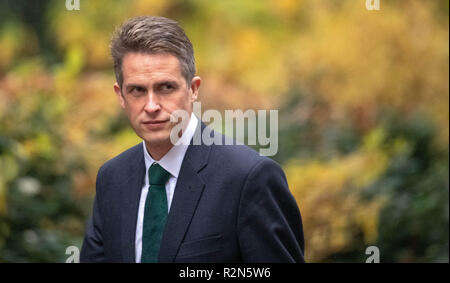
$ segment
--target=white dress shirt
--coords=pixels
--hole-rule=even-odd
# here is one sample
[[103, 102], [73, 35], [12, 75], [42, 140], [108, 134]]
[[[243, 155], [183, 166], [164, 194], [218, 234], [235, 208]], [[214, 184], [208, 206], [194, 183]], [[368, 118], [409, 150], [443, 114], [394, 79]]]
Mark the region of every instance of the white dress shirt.
[[[142, 144], [143, 144], [145, 163], [146, 172], [148, 172], [149, 167], [155, 162], [157, 163], [172, 175], [169, 179], [165, 186], [167, 197], [169, 212], [177, 181], [182, 162], [189, 144], [193, 136], [198, 123], [197, 117], [192, 113], [190, 120], [186, 129], [182, 135], [180, 142], [173, 146], [159, 161], [155, 161], [148, 152], [144, 140]], [[136, 262], [139, 263], [141, 260], [142, 246], [143, 221], [144, 217], [145, 203], [149, 187], [148, 173], [146, 173], [145, 182], [142, 188], [139, 206], [136, 230], [135, 247]]]

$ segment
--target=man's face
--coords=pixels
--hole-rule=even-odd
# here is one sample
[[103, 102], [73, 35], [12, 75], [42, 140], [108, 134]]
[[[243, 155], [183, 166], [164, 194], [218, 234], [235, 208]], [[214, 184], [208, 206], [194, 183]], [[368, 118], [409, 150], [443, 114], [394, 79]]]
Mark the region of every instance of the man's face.
[[163, 146], [167, 146], [170, 142], [170, 134], [171, 130], [176, 124], [170, 122], [170, 114], [176, 110], [184, 110], [191, 114], [192, 112], [192, 104], [197, 98], [200, 81], [200, 77], [194, 77], [188, 85], [183, 75], [182, 77], [179, 59], [170, 54], [151, 54], [130, 52], [125, 55], [122, 62], [123, 81], [122, 88], [116, 83], [114, 86], [115, 91], [118, 96], [121, 107], [125, 110], [131, 125], [138, 136], [145, 140], [148, 145]]

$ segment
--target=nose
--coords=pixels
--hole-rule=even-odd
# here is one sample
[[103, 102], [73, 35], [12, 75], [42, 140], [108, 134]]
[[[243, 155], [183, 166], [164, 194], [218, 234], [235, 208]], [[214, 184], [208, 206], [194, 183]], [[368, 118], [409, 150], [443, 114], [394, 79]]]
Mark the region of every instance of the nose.
[[144, 110], [149, 113], [156, 112], [161, 109], [161, 107], [157, 98], [154, 94], [150, 92], [147, 97], [147, 100], [144, 107]]

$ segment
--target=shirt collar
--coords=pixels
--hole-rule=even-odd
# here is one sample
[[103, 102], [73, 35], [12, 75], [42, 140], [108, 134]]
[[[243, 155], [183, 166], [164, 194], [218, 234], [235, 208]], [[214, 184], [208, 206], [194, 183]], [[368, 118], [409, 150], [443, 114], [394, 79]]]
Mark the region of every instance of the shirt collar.
[[[147, 173], [149, 168], [154, 162], [156, 162], [173, 176], [178, 179], [179, 172], [181, 168], [182, 162], [188, 147], [193, 136], [198, 123], [198, 119], [192, 112], [188, 125], [181, 138], [179, 143], [171, 148], [159, 161], [155, 161], [148, 152], [144, 141], [143, 140], [144, 157], [146, 169]], [[146, 185], [148, 185], [148, 178], [145, 178]]]

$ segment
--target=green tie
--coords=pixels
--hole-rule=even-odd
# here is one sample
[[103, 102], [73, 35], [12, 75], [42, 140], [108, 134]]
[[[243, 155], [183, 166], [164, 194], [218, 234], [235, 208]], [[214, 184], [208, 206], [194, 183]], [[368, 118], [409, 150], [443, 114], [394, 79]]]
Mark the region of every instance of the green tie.
[[141, 262], [157, 262], [161, 241], [168, 213], [165, 184], [172, 174], [168, 172], [157, 163], [153, 163], [149, 170], [149, 181], [150, 185], [145, 204], [145, 208], [143, 225], [142, 246], [142, 251]]

